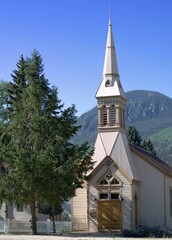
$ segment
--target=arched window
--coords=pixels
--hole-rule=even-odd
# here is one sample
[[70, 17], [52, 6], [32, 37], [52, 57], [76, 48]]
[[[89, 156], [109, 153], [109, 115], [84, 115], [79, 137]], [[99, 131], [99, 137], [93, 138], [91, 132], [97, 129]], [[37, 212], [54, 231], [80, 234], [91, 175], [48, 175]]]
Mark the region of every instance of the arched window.
[[101, 121], [102, 119], [101, 123], [103, 123], [100, 125], [105, 126], [107, 125], [107, 110], [106, 106], [103, 106], [101, 110], [102, 110], [101, 113]]
[[97, 182], [97, 186], [99, 191], [99, 199], [102, 200], [119, 200], [120, 196], [120, 192], [121, 184], [111, 172], [107, 172], [106, 175]]
[[109, 174], [108, 172], [102, 180], [101, 178], [101, 181], [97, 184], [102, 185], [110, 185], [108, 186], [115, 185], [119, 185], [120, 184], [118, 180], [109, 172]]
[[114, 105], [112, 105], [110, 109], [110, 124], [111, 126], [115, 126], [116, 124], [116, 109]]
[[107, 80], [106, 81], [105, 86], [107, 87], [111, 86], [111, 83], [109, 79]]

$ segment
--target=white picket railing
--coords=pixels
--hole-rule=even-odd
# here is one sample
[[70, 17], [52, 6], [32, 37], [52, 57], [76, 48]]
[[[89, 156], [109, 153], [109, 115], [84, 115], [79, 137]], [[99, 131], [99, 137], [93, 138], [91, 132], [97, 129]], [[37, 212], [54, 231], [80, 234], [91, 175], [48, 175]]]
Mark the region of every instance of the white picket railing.
[[12, 233], [31, 233], [31, 224], [32, 223], [28, 222], [14, 221], [16, 220], [12, 221], [9, 221], [9, 232]]
[[[0, 220], [0, 233], [31, 233], [32, 231], [30, 222], [17, 221], [13, 220], [14, 221], [9, 221], [9, 219], [3, 219], [5, 220]], [[48, 219], [47, 221], [37, 221], [37, 232], [40, 233], [45, 234], [49, 234], [53, 232], [53, 225], [52, 221]], [[72, 227], [72, 225], [71, 221], [56, 221], [55, 224], [55, 228], [56, 232], [62, 232], [71, 231]]]
[[4, 221], [2, 220], [0, 220], [0, 233], [3, 233], [4, 231]]
[[5, 220], [0, 220], [0, 233], [8, 233], [9, 227], [9, 220], [7, 219], [3, 219]]

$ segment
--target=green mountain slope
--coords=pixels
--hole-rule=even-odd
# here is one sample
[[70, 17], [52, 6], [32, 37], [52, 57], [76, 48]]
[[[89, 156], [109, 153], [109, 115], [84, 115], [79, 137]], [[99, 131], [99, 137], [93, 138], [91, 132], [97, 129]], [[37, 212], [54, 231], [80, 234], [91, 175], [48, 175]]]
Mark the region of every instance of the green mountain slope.
[[157, 92], [149, 91], [139, 91], [135, 90], [137, 91], [133, 91], [126, 93], [126, 94], [128, 101], [126, 107], [126, 126], [133, 125], [139, 130], [140, 134], [144, 137], [148, 137], [153, 134], [156, 133], [162, 129], [172, 126], [172, 99], [164, 95]]
[[151, 140], [154, 144], [155, 149], [157, 152], [159, 157], [170, 165], [172, 166], [172, 127], [168, 128], [166, 128], [151, 136], [150, 137]]
[[[155, 134], [159, 134], [155, 138], [151, 138], [154, 143], [156, 139], [156, 149], [160, 157], [158, 147], [160, 149], [162, 141], [158, 139], [162, 137], [162, 133], [159, 131], [172, 127], [172, 99], [160, 93], [152, 91], [138, 90], [134, 90], [136, 91], [131, 91], [126, 93], [127, 102], [126, 107], [126, 127], [131, 126], [129, 125], [134, 125], [135, 127], [143, 138], [148, 138]], [[72, 141], [79, 144], [88, 141], [90, 145], [93, 145], [95, 141], [97, 133], [97, 107], [96, 107], [85, 113], [78, 118], [78, 124], [82, 126], [77, 136], [74, 137]], [[163, 137], [167, 141], [172, 136], [166, 135]]]
[[157, 133], [153, 135], [150, 136], [150, 137], [152, 141], [156, 141], [158, 139], [159, 142], [163, 142], [167, 140], [167, 139], [171, 141], [172, 141], [172, 127], [168, 127], [170, 128], [166, 128], [162, 130], [161, 130]]

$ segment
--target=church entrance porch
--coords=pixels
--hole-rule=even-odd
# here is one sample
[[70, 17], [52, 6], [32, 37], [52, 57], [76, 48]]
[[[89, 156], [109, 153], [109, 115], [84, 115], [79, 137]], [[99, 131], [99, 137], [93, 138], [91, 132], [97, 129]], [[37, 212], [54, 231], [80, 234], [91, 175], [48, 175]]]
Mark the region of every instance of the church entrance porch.
[[97, 201], [98, 221], [98, 231], [102, 232], [103, 231], [119, 231], [121, 230], [122, 222], [122, 205], [120, 200], [110, 201], [112, 200], [104, 200], [102, 201]]

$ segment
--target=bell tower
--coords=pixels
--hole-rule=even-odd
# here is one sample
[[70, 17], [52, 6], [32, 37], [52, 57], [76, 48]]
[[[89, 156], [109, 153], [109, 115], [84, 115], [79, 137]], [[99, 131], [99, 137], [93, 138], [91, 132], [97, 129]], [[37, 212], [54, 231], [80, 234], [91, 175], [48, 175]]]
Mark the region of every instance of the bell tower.
[[106, 45], [106, 49], [103, 72], [102, 81], [97, 91], [96, 96], [97, 101], [98, 105], [98, 132], [121, 131], [125, 131], [125, 110], [126, 98], [121, 84], [120, 79], [117, 62], [116, 54], [113, 37], [111, 20], [109, 20], [108, 31], [107, 41]]

